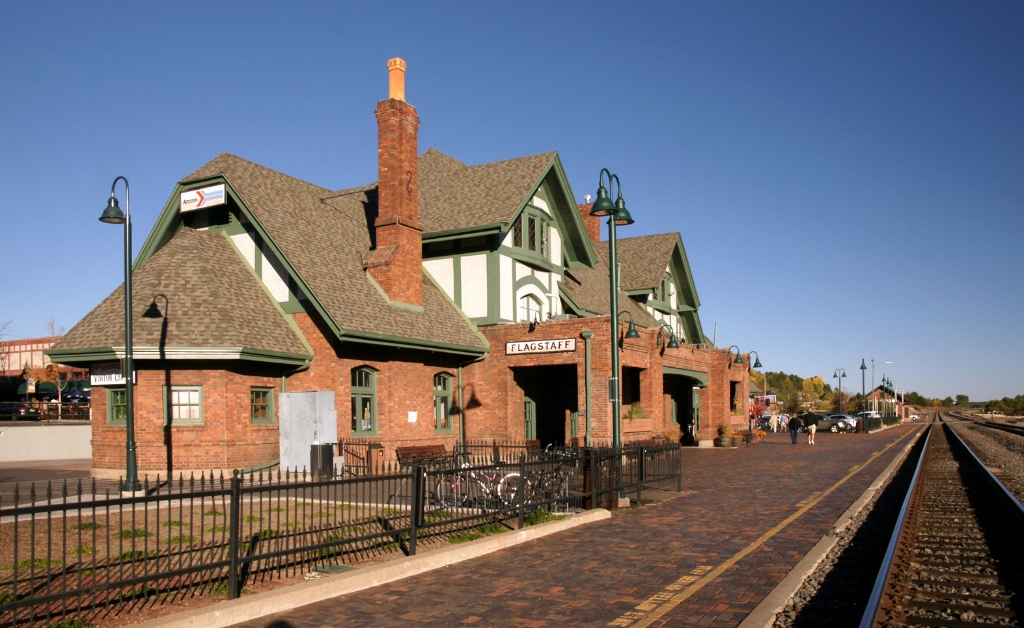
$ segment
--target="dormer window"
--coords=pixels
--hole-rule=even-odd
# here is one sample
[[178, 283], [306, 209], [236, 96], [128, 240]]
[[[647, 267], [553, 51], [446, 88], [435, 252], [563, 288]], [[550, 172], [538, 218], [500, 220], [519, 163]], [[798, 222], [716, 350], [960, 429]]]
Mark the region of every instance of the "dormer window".
[[512, 246], [539, 254], [543, 257], [547, 257], [548, 251], [548, 236], [550, 228], [549, 221], [540, 216], [523, 211], [512, 225]]
[[520, 309], [520, 322], [532, 322], [541, 320], [541, 303], [537, 298], [531, 295], [525, 295], [519, 299]]

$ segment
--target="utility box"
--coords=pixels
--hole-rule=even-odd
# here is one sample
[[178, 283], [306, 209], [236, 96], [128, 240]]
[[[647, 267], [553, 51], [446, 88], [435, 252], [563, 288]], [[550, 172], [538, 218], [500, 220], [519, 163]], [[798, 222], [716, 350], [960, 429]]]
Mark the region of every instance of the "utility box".
[[311, 445], [310, 454], [310, 470], [315, 480], [324, 480], [331, 479], [334, 474], [334, 446], [331, 442], [324, 444], [315, 444]]
[[[284, 471], [312, 471], [311, 458], [311, 449], [313, 445], [329, 444], [332, 448], [337, 441], [337, 414], [335, 406], [335, 395], [333, 391], [280, 393], [279, 399], [280, 466]], [[327, 469], [333, 465], [333, 458], [327, 463]]]

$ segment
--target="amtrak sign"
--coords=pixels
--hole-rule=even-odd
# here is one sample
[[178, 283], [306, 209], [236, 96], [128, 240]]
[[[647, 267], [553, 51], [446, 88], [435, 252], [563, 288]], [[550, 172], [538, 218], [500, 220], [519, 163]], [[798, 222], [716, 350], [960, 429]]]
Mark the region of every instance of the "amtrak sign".
[[542, 340], [515, 342], [510, 342], [506, 343], [506, 355], [535, 354], [540, 353], [571, 352], [576, 350], [576, 338], [568, 338], [566, 339]]
[[224, 204], [226, 203], [225, 188], [224, 183], [212, 186], [188, 191], [180, 193], [180, 212], [186, 212]]

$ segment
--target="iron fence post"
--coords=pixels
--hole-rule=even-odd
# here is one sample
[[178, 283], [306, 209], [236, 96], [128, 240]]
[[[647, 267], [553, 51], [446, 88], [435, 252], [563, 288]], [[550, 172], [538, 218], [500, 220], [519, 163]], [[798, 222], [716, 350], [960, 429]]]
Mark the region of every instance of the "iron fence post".
[[236, 468], [230, 481], [231, 492], [230, 496], [229, 537], [229, 553], [230, 561], [229, 572], [228, 595], [229, 599], [236, 599], [240, 597], [239, 576], [239, 544], [241, 531], [240, 524], [241, 494], [241, 478], [238, 470]]
[[495, 439], [492, 442], [492, 460], [493, 464], [497, 465], [500, 460], [500, 455], [499, 448]]
[[517, 494], [518, 492], [518, 528], [521, 529], [525, 526], [525, 504], [526, 506], [525, 491], [526, 455], [524, 451], [520, 456], [519, 465], [519, 476]]
[[647, 451], [646, 447], [642, 446], [639, 449], [638, 471], [637, 484], [637, 506], [640, 507], [642, 503], [642, 493], [644, 481], [646, 480], [646, 455]]
[[682, 461], [681, 454], [681, 446], [677, 446], [675, 449], [675, 453], [674, 457], [676, 458], [677, 464], [673, 465], [676, 474], [677, 480], [677, 492], [682, 492], [682, 478], [681, 465]]
[[424, 485], [420, 463], [417, 460], [412, 467], [413, 480], [412, 485], [413, 496], [411, 505], [410, 520], [411, 524], [409, 543], [409, 555], [415, 555], [418, 530], [423, 525], [423, 513], [425, 505], [424, 493], [423, 489]]

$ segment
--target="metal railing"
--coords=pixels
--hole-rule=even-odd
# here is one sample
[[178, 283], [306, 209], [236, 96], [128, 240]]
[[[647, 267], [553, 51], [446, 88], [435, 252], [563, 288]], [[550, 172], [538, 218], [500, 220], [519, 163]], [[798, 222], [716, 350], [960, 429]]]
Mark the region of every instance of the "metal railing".
[[370, 474], [315, 478], [305, 473], [207, 475], [168, 482], [146, 480], [140, 492], [124, 495], [90, 482], [19, 486], [0, 497], [0, 625], [47, 625], [57, 617], [93, 618], [128, 605], [165, 603], [202, 593], [237, 598], [247, 584], [321, 571], [396, 554], [414, 555], [419, 547], [438, 547], [596, 507], [615, 508], [620, 491], [642, 504], [645, 489], [681, 490], [681, 455], [678, 443], [631, 446], [623, 449], [573, 449], [522, 451], [514, 461], [488, 456], [454, 455], [444, 463], [381, 464]]

